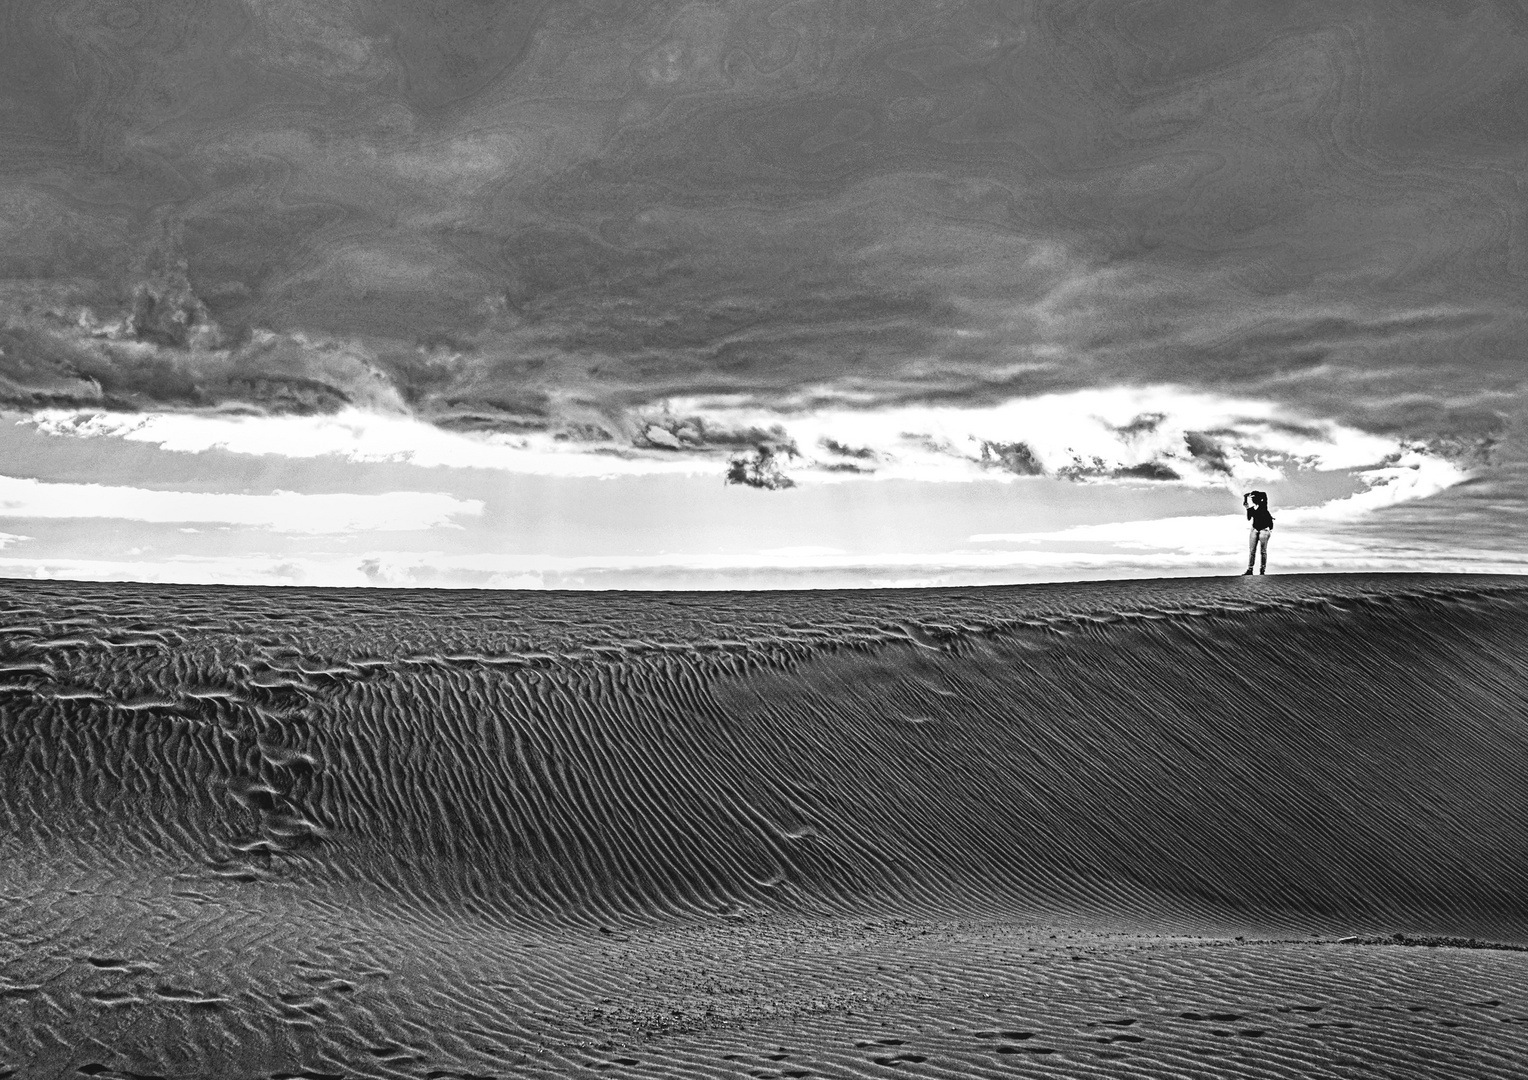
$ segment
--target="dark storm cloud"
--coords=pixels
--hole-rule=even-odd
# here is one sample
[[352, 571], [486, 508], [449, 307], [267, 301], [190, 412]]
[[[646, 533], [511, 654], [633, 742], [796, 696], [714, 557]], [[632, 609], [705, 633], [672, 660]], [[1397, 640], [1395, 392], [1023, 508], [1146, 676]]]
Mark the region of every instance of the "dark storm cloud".
[[1210, 433], [1190, 431], [1185, 434], [1185, 444], [1190, 455], [1212, 471], [1230, 476], [1232, 470], [1224, 447]]
[[1030, 446], [1023, 442], [1011, 443], [996, 443], [984, 440], [981, 449], [981, 460], [984, 466], [997, 468], [1022, 476], [1044, 475], [1045, 470], [1043, 464]]
[[411, 411], [448, 427], [642, 440], [641, 410], [667, 397], [730, 394], [787, 410], [817, 401], [991, 403], [1017, 395], [1122, 382], [1166, 382], [1260, 394], [1375, 429], [1421, 437], [1486, 436], [1520, 413], [1528, 231], [1523, 149], [1528, 140], [1528, 15], [1511, 3], [947, 3], [577, 2], [189, 0], [10, 0], [0, 18], [0, 398], [6, 404], [323, 411], [349, 404]]

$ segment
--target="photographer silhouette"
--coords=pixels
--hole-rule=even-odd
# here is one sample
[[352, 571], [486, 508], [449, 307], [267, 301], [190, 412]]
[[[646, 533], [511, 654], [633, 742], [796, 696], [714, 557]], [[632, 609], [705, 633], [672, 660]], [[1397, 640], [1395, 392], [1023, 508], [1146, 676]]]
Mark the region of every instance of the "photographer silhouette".
[[1268, 509], [1266, 492], [1252, 491], [1243, 495], [1243, 504], [1250, 523], [1249, 554], [1248, 566], [1243, 576], [1252, 575], [1254, 561], [1261, 548], [1261, 562], [1258, 573], [1266, 574], [1267, 548], [1275, 520]]

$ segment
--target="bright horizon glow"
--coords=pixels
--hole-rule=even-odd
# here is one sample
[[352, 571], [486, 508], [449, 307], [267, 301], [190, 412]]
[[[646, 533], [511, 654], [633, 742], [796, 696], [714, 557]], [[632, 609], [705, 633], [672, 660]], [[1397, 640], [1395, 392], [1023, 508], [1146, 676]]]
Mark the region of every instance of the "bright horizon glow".
[[[1235, 530], [1244, 547], [1229, 554], [1221, 547], [1213, 564], [1193, 551], [1139, 551], [1134, 559], [1119, 551], [1089, 552], [1032, 551], [1028, 552], [962, 551], [784, 559], [692, 553], [610, 560], [545, 557], [526, 559], [459, 558], [435, 554], [374, 552], [362, 560], [260, 557], [225, 559], [186, 557], [167, 562], [115, 562], [103, 560], [21, 560], [0, 556], [0, 577], [179, 584], [535, 590], [789, 590], [807, 588], [906, 588], [1019, 584], [1153, 577], [1236, 575], [1245, 561], [1243, 532]], [[1508, 550], [1455, 553], [1378, 549], [1362, 542], [1285, 537], [1272, 549], [1273, 574], [1331, 572], [1528, 573], [1521, 556]]]
[[[350, 411], [336, 416], [254, 417], [42, 413], [16, 418], [12, 435], [36, 465], [132, 444], [144, 470], [201, 477], [191, 490], [180, 480], [118, 485], [0, 475], [0, 575], [198, 583], [517, 588], [780, 588], [975, 584], [1236, 572], [1244, 557], [1245, 527], [1235, 495], [1250, 485], [1275, 489], [1276, 532], [1271, 557], [1276, 571], [1353, 569], [1528, 570], [1509, 550], [1452, 551], [1361, 534], [1376, 513], [1437, 497], [1472, 477], [1469, 468], [1423, 448], [1254, 401], [1159, 387], [1073, 392], [983, 408], [821, 409], [786, 416], [718, 400], [670, 402], [669, 416], [703, 417], [710, 432], [775, 425], [797, 440], [865, 448], [880, 469], [847, 475], [794, 467], [795, 490], [755, 491], [721, 484], [718, 452], [633, 449], [629, 458], [521, 445], [445, 431], [411, 418]], [[1034, 463], [1061, 476], [1021, 476], [980, 460], [981, 439], [1021, 433]], [[244, 462], [289, 478], [264, 490], [210, 490], [246, 469]], [[1153, 480], [1109, 471], [1147, 462], [1171, 467], [1179, 480]], [[1028, 529], [958, 529], [963, 521], [1034, 521]], [[325, 490], [292, 490], [321, 466]], [[964, 492], [951, 508], [931, 512], [943, 491]], [[1067, 465], [1090, 458], [1103, 464], [1067, 477]], [[867, 493], [854, 510], [836, 509], [855, 490]], [[1190, 450], [1190, 432], [1204, 432], [1198, 458]], [[412, 534], [403, 548], [376, 540]]]

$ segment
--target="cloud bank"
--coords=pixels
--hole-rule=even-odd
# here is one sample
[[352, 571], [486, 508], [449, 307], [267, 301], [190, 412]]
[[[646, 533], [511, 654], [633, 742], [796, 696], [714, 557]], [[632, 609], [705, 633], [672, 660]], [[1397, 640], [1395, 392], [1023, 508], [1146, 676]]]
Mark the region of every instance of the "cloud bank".
[[1094, 388], [982, 406], [923, 405], [873, 409], [816, 401], [790, 411], [760, 408], [732, 398], [671, 400], [633, 414], [634, 441], [575, 442], [542, 433], [511, 434], [450, 431], [411, 418], [348, 408], [336, 414], [304, 417], [166, 413], [124, 414], [43, 410], [27, 421], [52, 436], [124, 439], [191, 454], [213, 449], [301, 458], [333, 455], [352, 461], [398, 461], [426, 467], [485, 468], [546, 475], [603, 476], [718, 472], [725, 462], [728, 481], [763, 488], [879, 478], [936, 482], [1047, 476], [1080, 482], [1173, 483], [1228, 487], [1275, 479], [1291, 471], [1372, 468], [1401, 459], [1433, 458], [1461, 480], [1485, 459], [1478, 443], [1422, 444], [1299, 415], [1272, 402], [1227, 397], [1177, 386]]
[[[1063, 2], [768, 5], [669, 1], [634, 6], [478, 3], [311, 5], [274, 0], [138, 5], [126, 22], [97, 8], [15, 0], [0, 56], [9, 104], [0, 155], [0, 406], [330, 415], [354, 408], [413, 417], [442, 428], [639, 447], [658, 438], [643, 415], [673, 398], [737, 398], [760, 410], [790, 411], [807, 387], [872, 410], [935, 404], [968, 409], [1099, 386], [1172, 384], [1277, 402], [1296, 412], [1403, 438], [1483, 438], [1522, 415], [1528, 225], [1520, 190], [1528, 35], [1521, 9], [1494, 3], [1460, 10], [1398, 0], [1351, 0], [1325, 5], [1137, 5], [1124, 12]], [[1000, 441], [990, 454], [1022, 468], [1022, 453]]]

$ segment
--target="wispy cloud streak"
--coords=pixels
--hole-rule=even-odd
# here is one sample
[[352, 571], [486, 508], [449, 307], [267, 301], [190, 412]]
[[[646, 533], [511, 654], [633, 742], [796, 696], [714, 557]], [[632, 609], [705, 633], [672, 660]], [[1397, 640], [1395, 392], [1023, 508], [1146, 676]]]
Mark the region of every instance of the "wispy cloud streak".
[[458, 518], [480, 515], [483, 503], [431, 492], [393, 492], [382, 494], [307, 494], [285, 491], [263, 494], [158, 490], [111, 485], [49, 482], [0, 475], [0, 517], [11, 519], [110, 519], [157, 523], [202, 523], [215, 526], [247, 526], [297, 534], [412, 531], [456, 526]]

